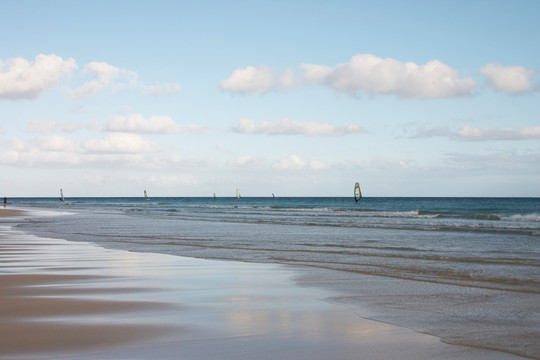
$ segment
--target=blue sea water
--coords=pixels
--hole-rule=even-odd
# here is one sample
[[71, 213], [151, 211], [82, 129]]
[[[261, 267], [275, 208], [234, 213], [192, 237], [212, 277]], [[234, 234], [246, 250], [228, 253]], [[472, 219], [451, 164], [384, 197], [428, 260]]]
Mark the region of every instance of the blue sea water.
[[145, 252], [154, 252], [201, 258], [280, 263], [313, 268], [313, 278], [298, 280], [311, 285], [327, 287], [336, 292], [334, 300], [353, 306], [367, 306], [368, 311], [357, 313], [431, 333], [448, 342], [496, 349], [535, 358], [540, 354], [538, 340], [540, 332], [540, 198], [364, 198], [356, 204], [352, 198], [289, 198], [168, 198], [66, 198], [65, 202], [50, 198], [10, 198], [10, 206], [59, 211], [67, 215], [34, 217], [18, 226], [23, 230], [43, 236], [96, 243], [106, 247]]
[[[160, 252], [209, 258], [297, 263], [384, 276], [451, 283], [527, 292], [538, 292], [540, 287], [539, 265], [540, 253], [540, 198], [365, 198], [356, 204], [351, 198], [217, 198], [155, 198], [147, 200], [140, 198], [72, 198], [63, 203], [56, 199], [36, 198], [12, 199], [14, 205], [61, 210], [80, 214], [75, 216], [34, 220], [33, 228], [43, 225], [42, 231], [85, 240], [133, 250]], [[100, 220], [88, 221], [92, 217]]]

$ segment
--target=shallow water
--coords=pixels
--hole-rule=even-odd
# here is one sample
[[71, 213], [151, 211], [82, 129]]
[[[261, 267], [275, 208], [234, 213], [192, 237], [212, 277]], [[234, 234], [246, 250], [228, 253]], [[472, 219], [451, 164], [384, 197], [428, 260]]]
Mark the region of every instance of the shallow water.
[[312, 267], [314, 276], [300, 279], [302, 283], [330, 288], [337, 292], [333, 300], [358, 307], [362, 316], [372, 317], [434, 334], [449, 342], [496, 349], [533, 357], [540, 353], [540, 346], [536, 344], [540, 329], [539, 303], [540, 297], [540, 198], [364, 198], [358, 203], [348, 198], [216, 198], [160, 198], [147, 200], [132, 198], [89, 198], [69, 199], [63, 204], [57, 199], [12, 199], [15, 206], [60, 210], [74, 214], [69, 216], [32, 218], [21, 229], [50, 237], [97, 242], [103, 246], [145, 252], [154, 252], [196, 257], [262, 262], [273, 262]]

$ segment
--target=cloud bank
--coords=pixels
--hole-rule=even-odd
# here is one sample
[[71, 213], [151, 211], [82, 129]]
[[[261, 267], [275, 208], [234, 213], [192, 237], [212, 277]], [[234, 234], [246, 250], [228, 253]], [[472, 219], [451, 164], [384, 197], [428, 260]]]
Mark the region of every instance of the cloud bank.
[[[411, 62], [403, 62], [390, 58], [381, 58], [371, 54], [359, 54], [352, 57], [350, 61], [332, 66], [304, 63], [297, 66], [296, 74], [293, 70], [277, 71], [265, 65], [257, 66], [248, 66], [234, 70], [230, 76], [219, 83], [219, 87], [224, 91], [244, 94], [264, 94], [270, 92], [283, 92], [296, 87], [311, 85], [320, 85], [331, 89], [338, 93], [346, 93], [352, 96], [362, 96], [391, 95], [402, 98], [449, 98], [470, 96], [477, 87], [477, 83], [471, 78], [459, 78], [457, 70], [438, 60], [433, 60], [421, 65]], [[4, 61], [0, 60], [0, 99], [34, 99], [40, 94], [56, 86], [73, 75], [79, 67], [73, 58], [64, 59], [54, 54], [47, 55], [39, 54], [33, 61], [20, 57]], [[70, 97], [81, 98], [90, 96], [104, 89], [118, 89], [124, 87], [139, 89], [143, 94], [157, 96], [181, 92], [181, 86], [176, 83], [168, 83], [149, 85], [141, 83], [136, 72], [119, 68], [105, 62], [90, 62], [83, 67], [82, 74], [91, 79], [69, 92]], [[490, 63], [480, 69], [480, 73], [485, 79], [486, 85], [500, 92], [513, 95], [536, 91], [530, 79], [537, 71], [519, 66], [505, 66], [495, 63]]]
[[[332, 66], [303, 63], [298, 66], [298, 76], [291, 70], [280, 72], [264, 65], [256, 67], [250, 66], [234, 70], [231, 76], [220, 82], [220, 88], [227, 92], [262, 94], [274, 91], [281, 92], [296, 87], [310, 85], [319, 85], [329, 88], [338, 93], [346, 93], [352, 96], [362, 96], [391, 95], [401, 98], [452, 98], [472, 95], [478, 84], [471, 77], [459, 78], [457, 70], [438, 60], [433, 60], [423, 64], [417, 64], [413, 62], [403, 62], [390, 58], [381, 58], [371, 54], [359, 54], [352, 57], [350, 61]], [[480, 69], [480, 73], [485, 79], [487, 85], [497, 91], [512, 95], [535, 91], [531, 78], [537, 71], [519, 66], [505, 66], [495, 63], [490, 63]]]
[[106, 126], [96, 120], [89, 123], [71, 122], [45, 121], [37, 120], [30, 122], [26, 132], [33, 133], [50, 133], [57, 132], [72, 133], [80, 130], [116, 132], [146, 134], [176, 134], [187, 133], [198, 134], [206, 131], [205, 127], [190, 124], [186, 125], [180, 125], [171, 118], [167, 116], [155, 116], [145, 117], [137, 113], [126, 116], [112, 116]]
[[151, 153], [161, 150], [158, 144], [145, 139], [140, 136], [135, 134], [117, 133], [113, 133], [101, 138], [94, 138], [81, 141], [74, 141], [62, 136], [55, 136], [39, 137], [32, 141], [33, 145], [40, 150], [44, 151], [70, 153], [81, 153], [79, 154], [92, 153], [123, 154]]
[[114, 154], [119, 153], [131, 153], [135, 154], [140, 153], [158, 152], [161, 148], [158, 144], [145, 139], [136, 134], [114, 133], [108, 135], [104, 138], [100, 139], [90, 139], [83, 142], [83, 147], [86, 152], [99, 153], [110, 153]]
[[79, 141], [74, 141], [62, 136], [46, 136], [36, 138], [27, 142], [17, 139], [2, 143], [3, 147], [8, 147], [8, 150], [0, 152], [0, 164], [6, 164], [18, 166], [26, 166], [51, 167], [66, 165], [94, 164], [98, 166], [114, 163], [123, 166], [130, 164], [134, 166], [146, 166], [155, 162], [151, 159], [147, 159], [147, 155], [158, 153], [161, 149], [160, 145], [151, 141], [147, 140], [136, 134], [113, 133], [101, 138], [95, 138]]
[[302, 75], [297, 79], [292, 69], [281, 73], [272, 70], [266, 66], [240, 68], [235, 70], [230, 77], [220, 82], [220, 89], [231, 92], [263, 94], [272, 91], [282, 91], [296, 86], [312, 84], [320, 85], [330, 88], [339, 93], [347, 93], [354, 96], [363, 94], [370, 95], [392, 95], [403, 98], [447, 98], [467, 96], [477, 87], [477, 83], [470, 78], [458, 78], [458, 71], [437, 60], [433, 60], [423, 65], [418, 65], [412, 62], [402, 62], [389, 58], [383, 59], [370, 54], [360, 54], [352, 57], [350, 62], [331, 66], [302, 63], [298, 67]]
[[517, 128], [505, 128], [501, 129], [495, 128], [478, 128], [467, 126], [465, 126], [457, 130], [453, 130], [447, 127], [442, 127], [431, 129], [422, 129], [413, 137], [418, 138], [427, 138], [439, 136], [444, 136], [460, 140], [475, 141], [506, 140], [525, 140], [540, 139], [540, 126]]
[[151, 116], [147, 118], [140, 114], [132, 114], [128, 116], [115, 116], [111, 118], [107, 126], [107, 131], [112, 131], [134, 133], [161, 134], [197, 133], [201, 133], [207, 130], [203, 127], [192, 125], [180, 125], [175, 122], [169, 116]]
[[360, 125], [350, 125], [340, 127], [325, 123], [307, 122], [297, 122], [285, 118], [283, 119], [271, 122], [263, 122], [257, 125], [254, 121], [246, 119], [241, 119], [238, 124], [233, 130], [238, 133], [251, 134], [282, 135], [328, 136], [340, 136], [350, 134], [366, 132]]

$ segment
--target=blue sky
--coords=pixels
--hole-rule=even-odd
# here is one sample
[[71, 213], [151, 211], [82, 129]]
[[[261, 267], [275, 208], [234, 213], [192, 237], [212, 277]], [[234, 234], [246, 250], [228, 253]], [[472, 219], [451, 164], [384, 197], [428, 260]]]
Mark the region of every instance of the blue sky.
[[365, 196], [540, 196], [540, 46], [540, 1], [53, 1], [0, 1], [0, 190], [7, 196], [56, 196], [61, 186], [66, 196], [141, 196], [144, 189], [154, 196], [234, 196], [236, 187], [247, 196], [352, 196], [354, 182], [359, 181]]

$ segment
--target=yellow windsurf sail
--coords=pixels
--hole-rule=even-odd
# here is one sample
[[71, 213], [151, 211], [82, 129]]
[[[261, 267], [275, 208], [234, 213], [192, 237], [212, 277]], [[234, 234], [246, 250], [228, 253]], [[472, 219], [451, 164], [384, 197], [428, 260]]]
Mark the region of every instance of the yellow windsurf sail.
[[358, 202], [362, 197], [360, 186], [358, 182], [356, 182], [354, 188], [354, 194], [355, 202]]

